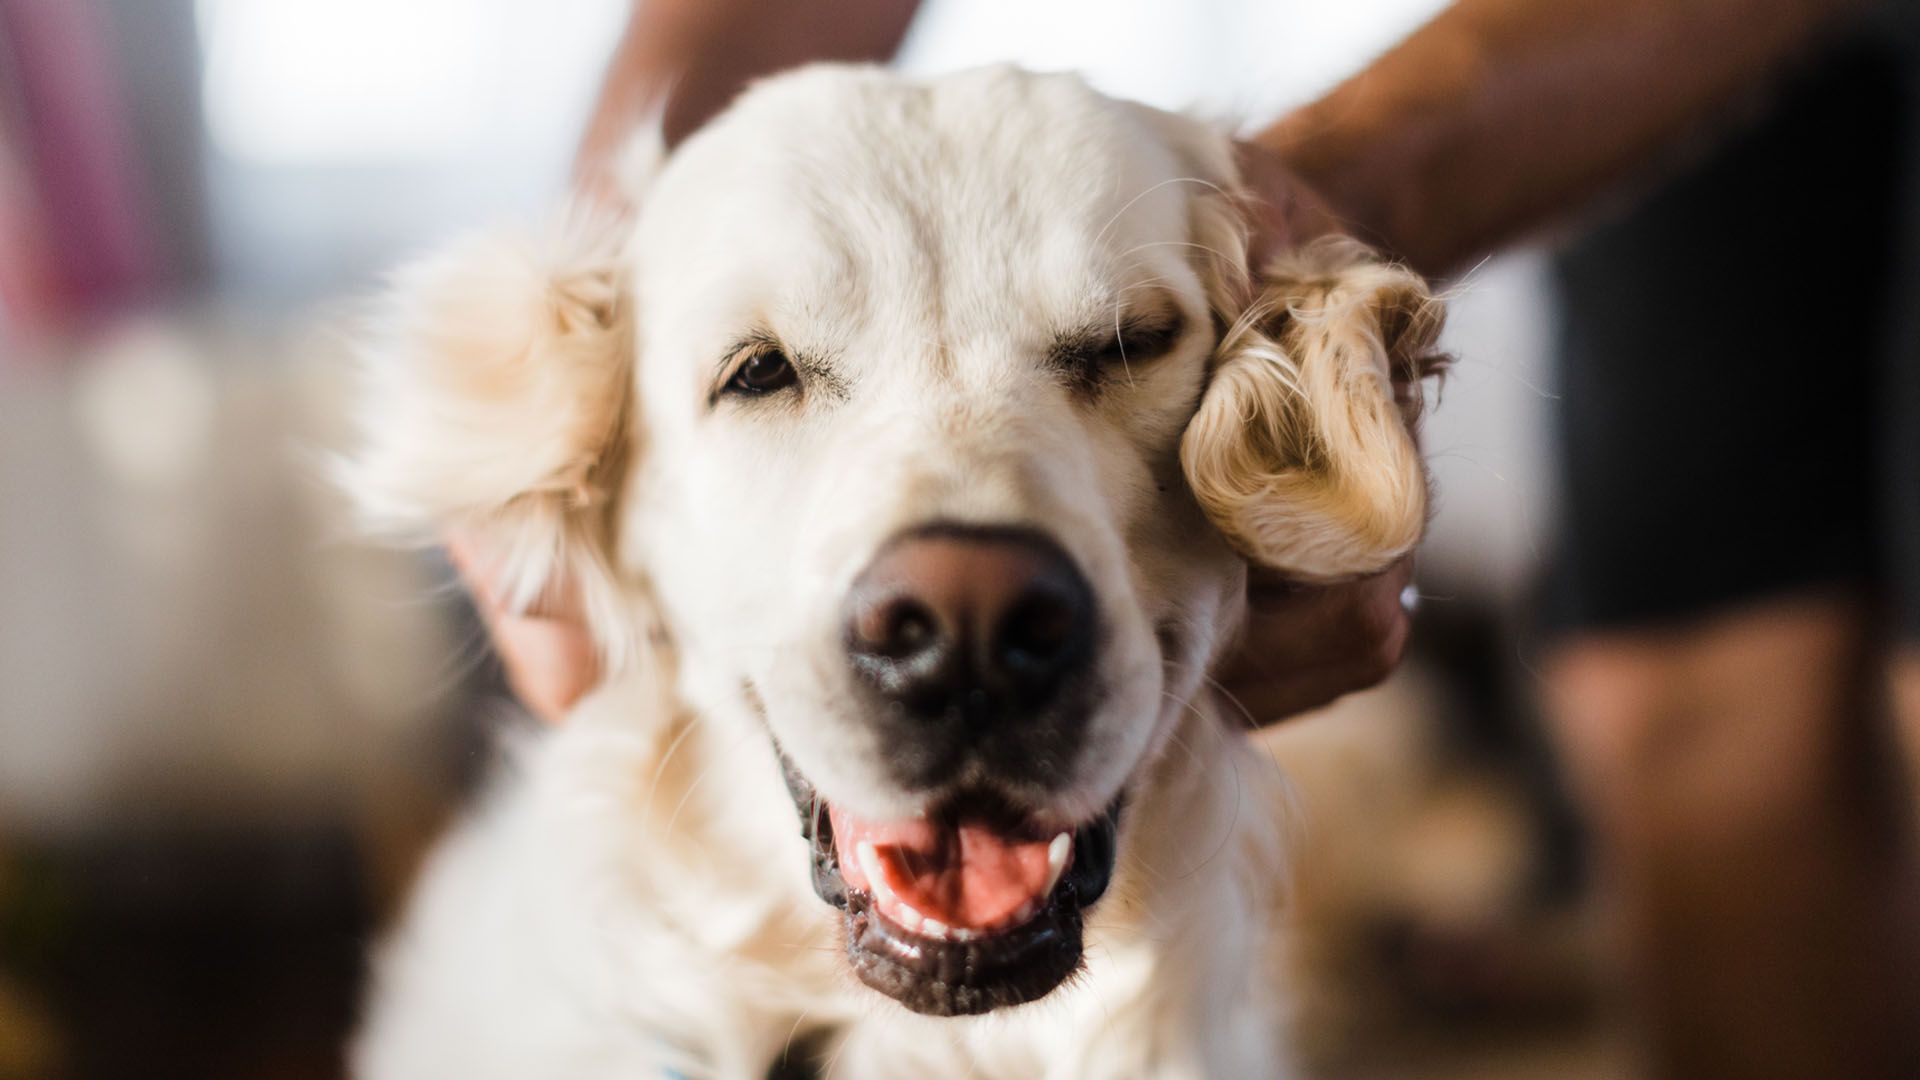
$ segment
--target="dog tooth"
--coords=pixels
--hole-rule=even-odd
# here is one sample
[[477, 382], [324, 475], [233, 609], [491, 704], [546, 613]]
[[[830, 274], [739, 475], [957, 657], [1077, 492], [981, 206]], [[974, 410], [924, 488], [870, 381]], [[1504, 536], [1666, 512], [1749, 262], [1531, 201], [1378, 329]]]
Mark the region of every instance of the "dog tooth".
[[1041, 895], [1050, 895], [1062, 876], [1072, 849], [1072, 838], [1070, 833], [1062, 832], [1052, 839], [1048, 848], [1048, 876], [1046, 885], [1041, 891]]
[[948, 930], [949, 937], [954, 941], [963, 943], [973, 941], [979, 936], [977, 932], [971, 929], [960, 927], [953, 927]]
[[920, 932], [930, 937], [944, 940], [950, 936], [950, 928], [938, 919], [928, 917], [921, 919]]
[[917, 933], [921, 931], [924, 924], [923, 917], [917, 911], [907, 904], [897, 902], [890, 913], [898, 924], [908, 931]]
[[856, 857], [862, 870], [868, 881], [869, 889], [876, 899], [891, 900], [895, 895], [888, 884], [874, 845], [871, 841], [863, 841], [856, 847]]

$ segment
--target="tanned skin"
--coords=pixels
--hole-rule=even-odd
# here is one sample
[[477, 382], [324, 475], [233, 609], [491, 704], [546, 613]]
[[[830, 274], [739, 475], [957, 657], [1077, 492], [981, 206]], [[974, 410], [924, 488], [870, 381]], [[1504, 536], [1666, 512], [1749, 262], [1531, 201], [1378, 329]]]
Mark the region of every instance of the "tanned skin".
[[1322, 99], [1293, 113], [1254, 137], [1354, 228], [1432, 276], [1446, 273], [1580, 212], [1625, 181], [1638, 178], [1806, 50], [1836, 19], [1859, 5], [1848, 0], [1460, 0], [1394, 49]]

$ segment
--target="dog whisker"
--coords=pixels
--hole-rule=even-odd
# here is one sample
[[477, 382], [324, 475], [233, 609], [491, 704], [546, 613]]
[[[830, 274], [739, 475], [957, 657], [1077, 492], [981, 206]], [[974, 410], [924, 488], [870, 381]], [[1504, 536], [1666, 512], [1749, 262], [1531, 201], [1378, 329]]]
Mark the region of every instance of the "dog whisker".
[[[1240, 713], [1250, 732], [1263, 726], [1228, 688], [1209, 673], [1202, 678], [1220, 697], [1234, 706]], [[1291, 788], [1291, 779], [1268, 745], [1262, 740], [1247, 738], [1247, 742], [1262, 751], [1260, 756], [1272, 765], [1275, 778], [1282, 788]]]
[[673, 812], [661, 830], [663, 836], [671, 837], [679, 816], [694, 793], [709, 776], [721, 765], [729, 762], [731, 753], [744, 743], [755, 737], [753, 733], [747, 732], [737, 736], [727, 746], [724, 753], [716, 754], [712, 760], [708, 762], [687, 786]]
[[1140, 251], [1158, 247], [1182, 247], [1199, 251], [1210, 255], [1224, 263], [1232, 264], [1237, 261], [1236, 256], [1212, 246], [1189, 240], [1159, 240], [1140, 243], [1120, 253], [1115, 257], [1124, 257]]
[[790, 1059], [794, 1041], [806, 1019], [811, 1014], [811, 1010], [802, 1010], [796, 1017], [788, 1031], [785, 1039], [780, 1057], [780, 1061], [783, 1067], [792, 1065]]
[[[1223, 756], [1234, 777], [1233, 817], [1208, 855], [1190, 867], [1173, 875], [1175, 881], [1193, 876], [1217, 858], [1236, 834], [1241, 806], [1244, 800], [1244, 790], [1239, 770], [1239, 760], [1246, 741], [1243, 737], [1235, 737], [1224, 731], [1216, 719], [1190, 701], [1183, 701], [1163, 692], [1164, 696], [1176, 701], [1185, 712], [1197, 719], [1200, 727], [1213, 730], [1217, 738], [1234, 740]], [[1178, 744], [1196, 764], [1201, 762], [1199, 755], [1180, 735], [1177, 727], [1170, 735], [1170, 740]]]
[[692, 722], [680, 721], [681, 730], [672, 738], [657, 760], [643, 797], [647, 808], [646, 822], [650, 825], [652, 812], [656, 803], [655, 796], [669, 763], [680, 748], [695, 730], [696, 725]]
[[1179, 184], [1193, 184], [1210, 189], [1218, 194], [1227, 195], [1226, 190], [1218, 184], [1199, 177], [1184, 176], [1166, 179], [1151, 185], [1134, 196], [1121, 206], [1097, 232], [1094, 238], [1095, 245], [1103, 241], [1110, 230], [1128, 211], [1142, 199], [1166, 187]]

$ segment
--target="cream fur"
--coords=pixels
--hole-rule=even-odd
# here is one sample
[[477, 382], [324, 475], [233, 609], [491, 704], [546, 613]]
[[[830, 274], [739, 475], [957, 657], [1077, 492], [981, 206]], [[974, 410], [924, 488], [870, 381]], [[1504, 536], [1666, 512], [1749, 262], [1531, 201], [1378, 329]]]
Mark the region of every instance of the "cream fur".
[[1194, 492], [1217, 525], [1248, 559], [1307, 581], [1335, 581], [1377, 572], [1412, 550], [1427, 524], [1427, 477], [1409, 426], [1419, 413], [1417, 396], [1409, 416], [1395, 403], [1394, 377], [1414, 387], [1443, 365], [1435, 350], [1444, 310], [1415, 273], [1376, 260], [1360, 245], [1338, 240], [1278, 258], [1266, 268], [1260, 297], [1236, 315], [1222, 342], [1212, 383], [1182, 442], [1182, 460]]
[[[766, 82], [664, 162], [631, 226], [468, 242], [398, 275], [390, 327], [365, 351], [364, 445], [341, 472], [375, 530], [421, 539], [453, 526], [505, 540], [514, 597], [529, 603], [561, 572], [586, 583], [595, 628], [620, 663], [563, 727], [515, 746], [490, 798], [432, 858], [405, 920], [383, 947], [354, 1069], [369, 1080], [760, 1076], [798, 1034], [823, 1033], [833, 1077], [1175, 1078], [1276, 1076], [1286, 1072], [1279, 913], [1284, 896], [1285, 786], [1271, 762], [1222, 717], [1204, 677], [1242, 620], [1246, 555], [1318, 580], [1364, 571], [1411, 547], [1424, 521], [1424, 478], [1386, 387], [1387, 364], [1418, 366], [1439, 320], [1419, 281], [1351, 249], [1320, 249], [1277, 267], [1273, 290], [1251, 306], [1229, 140], [1199, 123], [1103, 99], [1075, 79], [994, 69], [918, 84], [875, 70], [822, 67]], [[1085, 569], [1111, 625], [1101, 664], [1109, 693], [1073, 777], [1043, 797], [1068, 821], [1129, 795], [1113, 889], [1090, 914], [1086, 970], [1035, 1004], [963, 1021], [919, 1018], [854, 982], [839, 953], [836, 914], [815, 898], [769, 732], [827, 797], [878, 814], [915, 806], [887, 782], [838, 672], [837, 601], [876, 546], [902, 526], [942, 517], [1044, 527]], [[1095, 401], [1075, 397], [1044, 364], [1050, 335], [1159, 290], [1193, 327], [1168, 355], [1110, 375]], [[712, 396], [715, 363], [745, 329], [777, 335], [834, 367], [837, 385], [748, 410]]]
[[395, 272], [388, 301], [360, 345], [360, 449], [337, 467], [336, 478], [354, 497], [366, 532], [391, 539], [436, 544], [446, 529], [465, 529], [498, 558], [502, 597], [512, 608], [526, 610], [562, 574], [578, 582], [598, 639], [616, 664], [632, 655], [631, 633], [608, 560], [613, 547], [613, 500], [628, 439], [631, 329], [619, 229], [590, 213], [574, 209], [539, 230], [477, 234]]

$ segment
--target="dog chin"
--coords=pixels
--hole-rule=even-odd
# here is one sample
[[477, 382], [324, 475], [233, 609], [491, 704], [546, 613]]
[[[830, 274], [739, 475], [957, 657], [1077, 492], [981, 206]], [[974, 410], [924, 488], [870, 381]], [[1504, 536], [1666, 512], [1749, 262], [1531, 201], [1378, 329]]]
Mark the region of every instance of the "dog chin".
[[975, 1015], [1040, 999], [1076, 973], [1083, 962], [1084, 916], [1108, 888], [1115, 866], [1122, 797], [1093, 819], [1065, 829], [1043, 825], [991, 790], [973, 790], [954, 795], [908, 820], [865, 820], [821, 799], [805, 776], [783, 755], [784, 773], [811, 850], [813, 887], [821, 899], [840, 910], [849, 965], [865, 984], [915, 1012], [935, 1016]]

